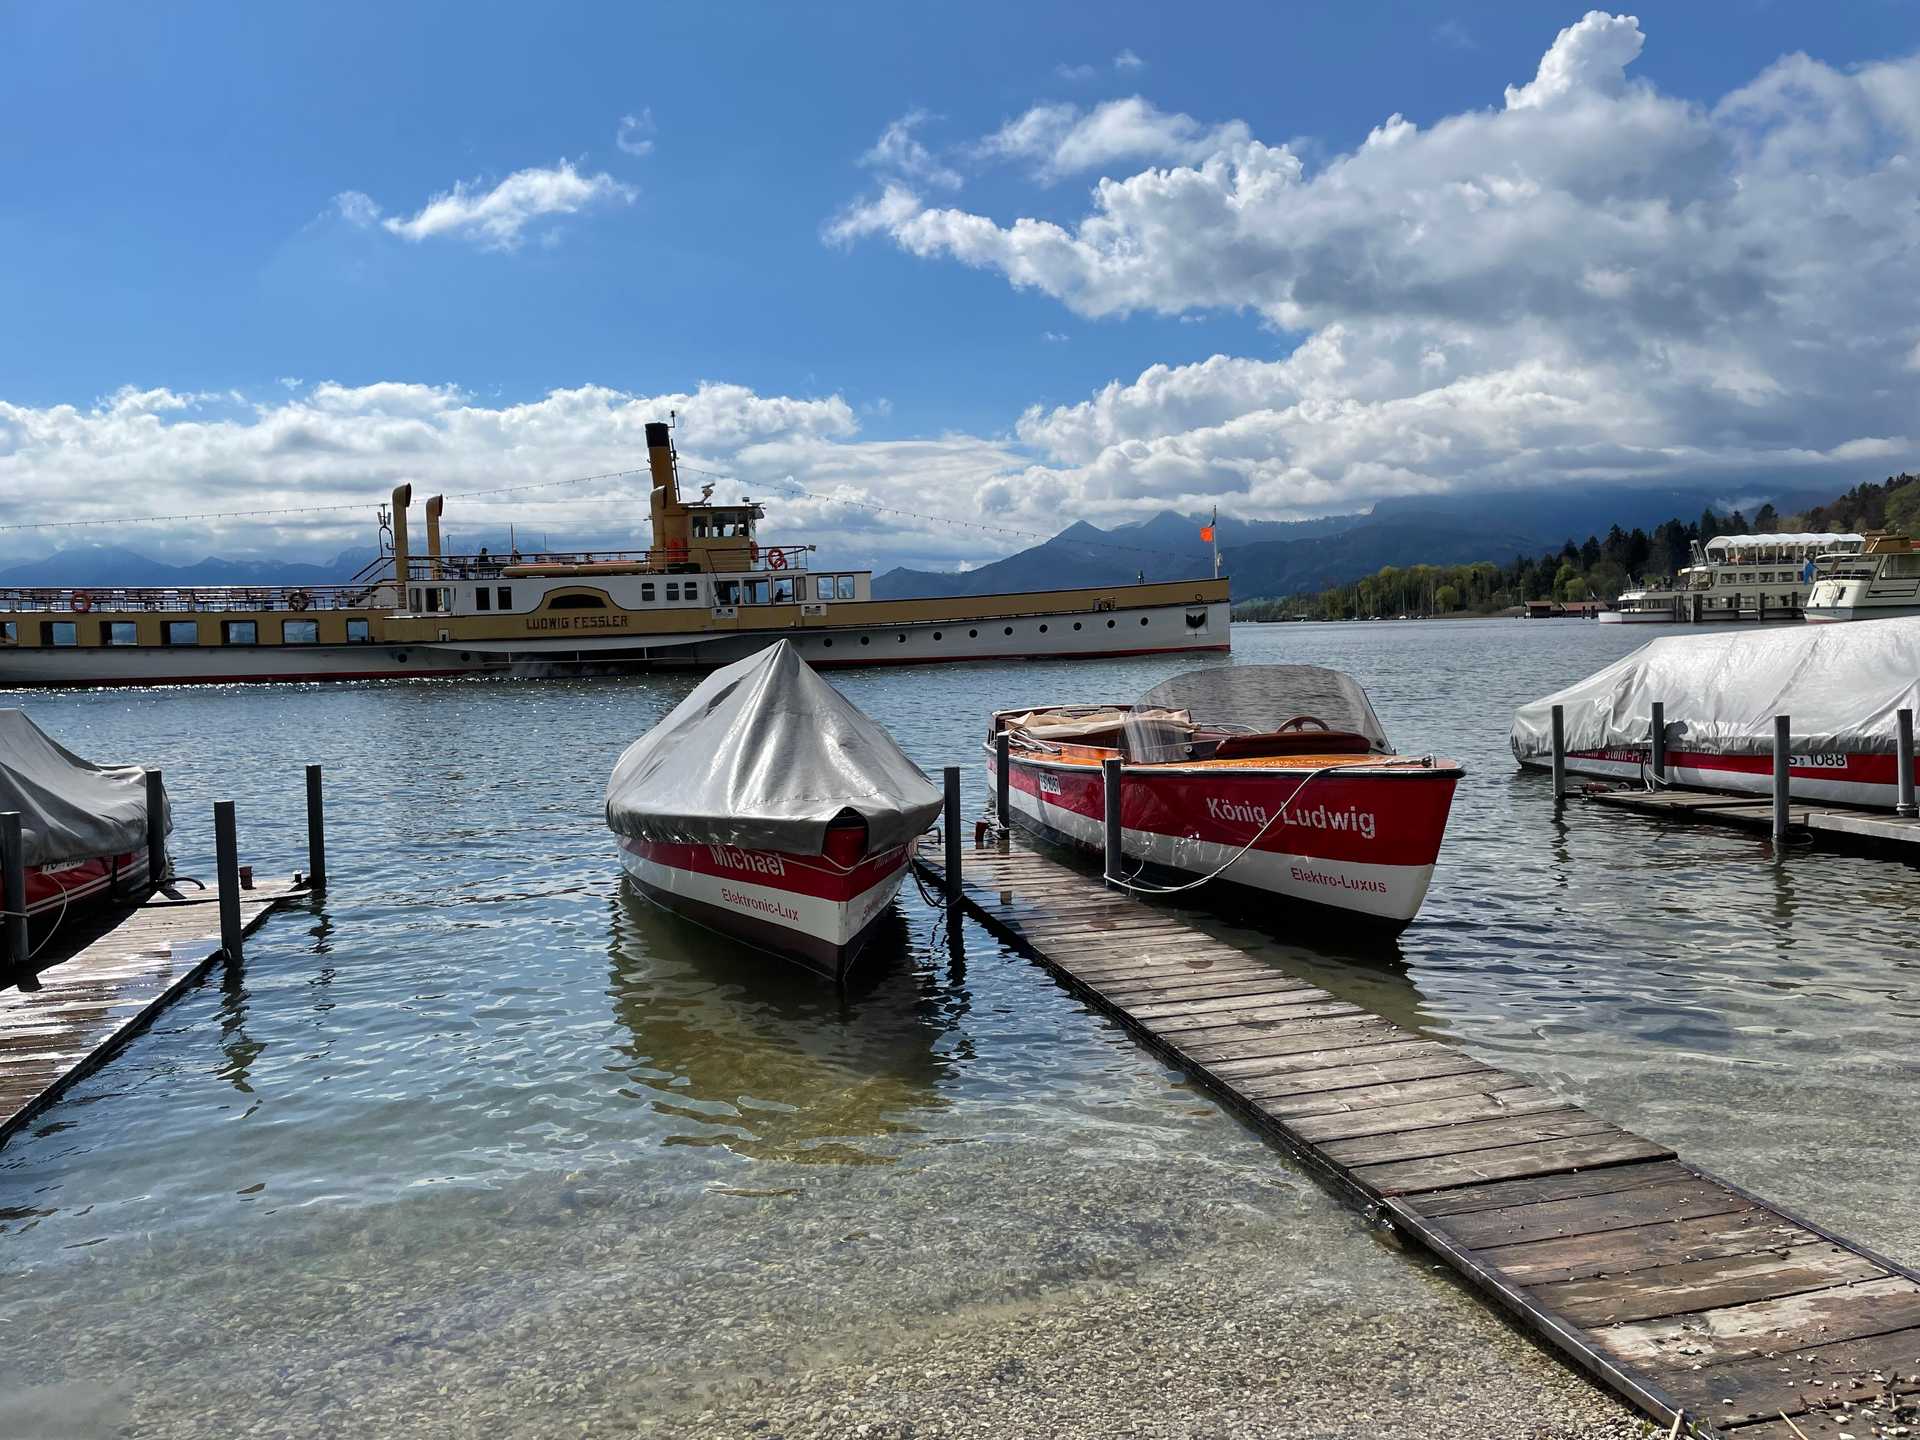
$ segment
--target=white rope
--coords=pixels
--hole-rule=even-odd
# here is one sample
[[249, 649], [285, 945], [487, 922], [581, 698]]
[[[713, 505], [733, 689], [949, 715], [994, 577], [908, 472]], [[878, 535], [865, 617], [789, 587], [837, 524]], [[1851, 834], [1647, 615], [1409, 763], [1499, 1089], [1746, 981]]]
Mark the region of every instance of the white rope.
[[[1277, 811], [1265, 822], [1250, 840], [1213, 871], [1193, 881], [1166, 887], [1137, 884], [1119, 875], [1109, 875], [1102, 877], [1131, 893], [1150, 895], [1172, 895], [1197, 888], [1217, 878], [1255, 846], [1273, 825], [1277, 824], [1288, 812], [1292, 804], [1313, 780], [1332, 772], [1353, 770], [1360, 767], [1336, 764], [1321, 767], [1308, 773]], [[1371, 767], [1375, 769], [1412, 766], [1432, 768], [1435, 762], [1432, 754], [1415, 761], [1387, 762]], [[1139, 866], [1144, 867], [1149, 861], [1143, 856]]]

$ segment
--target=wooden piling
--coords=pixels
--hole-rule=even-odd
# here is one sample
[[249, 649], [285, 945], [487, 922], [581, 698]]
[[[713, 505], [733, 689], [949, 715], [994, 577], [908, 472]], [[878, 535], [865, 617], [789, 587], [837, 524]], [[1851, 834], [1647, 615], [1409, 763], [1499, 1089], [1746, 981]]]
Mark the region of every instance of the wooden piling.
[[994, 737], [995, 775], [995, 817], [1002, 831], [1011, 830], [1012, 816], [1010, 797], [1010, 740], [1007, 731], [1003, 728]]
[[1914, 713], [1910, 708], [1897, 711], [1898, 734], [1897, 739], [1897, 796], [1896, 815], [1910, 818], [1916, 815], [1914, 775]]
[[26, 912], [25, 875], [22, 817], [18, 811], [0, 812], [0, 911], [4, 911], [4, 945], [0, 947], [0, 957], [6, 973], [15, 977], [25, 976], [29, 960], [28, 927]]
[[1564, 798], [1566, 791], [1566, 755], [1564, 725], [1564, 706], [1555, 704], [1551, 709], [1552, 776], [1553, 795], [1556, 801]]
[[223, 955], [228, 962], [239, 962], [243, 957], [243, 929], [241, 917], [235, 805], [230, 801], [219, 801], [214, 808], [218, 904]]
[[309, 888], [316, 892], [324, 889], [326, 884], [326, 863], [322, 785], [322, 767], [318, 764], [307, 764], [305, 772], [309, 865], [308, 878]]
[[168, 882], [166, 815], [167, 811], [161, 770], [146, 770], [145, 775], [145, 787], [148, 877], [148, 887], [156, 889]]
[[1122, 793], [1122, 761], [1118, 758], [1108, 758], [1102, 762], [1104, 819], [1104, 877], [1110, 882], [1119, 878], [1124, 867], [1123, 830], [1121, 805]]
[[1772, 836], [1776, 843], [1782, 842], [1787, 838], [1789, 825], [1790, 769], [1791, 753], [1790, 730], [1790, 716], [1777, 714], [1774, 719], [1772, 812]]
[[[943, 821], [947, 883], [946, 889], [949, 901], [958, 901], [961, 894], [962, 852], [961, 833], [961, 772], [959, 766], [947, 766], [943, 771], [944, 789]], [[957, 907], [949, 913], [957, 917]]]
[[1664, 702], [1655, 700], [1651, 706], [1650, 762], [1652, 777], [1656, 784], [1665, 784], [1665, 769], [1666, 741]]

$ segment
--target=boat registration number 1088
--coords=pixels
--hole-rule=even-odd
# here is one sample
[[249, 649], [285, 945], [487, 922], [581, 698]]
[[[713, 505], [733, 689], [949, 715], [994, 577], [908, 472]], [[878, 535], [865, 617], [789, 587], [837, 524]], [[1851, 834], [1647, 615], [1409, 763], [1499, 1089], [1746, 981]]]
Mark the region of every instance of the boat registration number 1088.
[[1790, 754], [1789, 759], [1789, 768], [1808, 769], [1846, 770], [1849, 758], [1842, 752], [1821, 752], [1804, 754]]

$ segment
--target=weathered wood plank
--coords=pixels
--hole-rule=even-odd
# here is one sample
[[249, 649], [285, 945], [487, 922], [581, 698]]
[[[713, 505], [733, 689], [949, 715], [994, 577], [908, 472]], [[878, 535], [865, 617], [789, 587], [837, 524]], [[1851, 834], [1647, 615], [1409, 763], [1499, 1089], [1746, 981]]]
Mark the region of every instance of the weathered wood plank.
[[1869, 1281], [1772, 1300], [1761, 1300], [1677, 1318], [1618, 1325], [1592, 1331], [1595, 1344], [1618, 1359], [1656, 1373], [1782, 1354], [1815, 1345], [1920, 1327], [1920, 1285], [1901, 1277]]
[[1752, 1213], [1751, 1205], [1723, 1187], [1687, 1174], [1683, 1179], [1630, 1187], [1625, 1190], [1428, 1217], [1457, 1242], [1498, 1258], [1505, 1248], [1539, 1240], [1591, 1235], [1662, 1222]]
[[1295, 1075], [1311, 1070], [1340, 1068], [1348, 1065], [1419, 1059], [1451, 1061], [1457, 1053], [1436, 1042], [1408, 1039], [1370, 1046], [1328, 1048], [1278, 1057], [1258, 1057], [1209, 1063], [1206, 1068], [1218, 1076], [1244, 1079], [1282, 1074]]
[[1332, 1160], [1357, 1169], [1386, 1162], [1442, 1156], [1455, 1156], [1568, 1138], [1625, 1135], [1617, 1127], [1577, 1109], [1562, 1107], [1532, 1116], [1509, 1116], [1324, 1142], [1317, 1147]]
[[[1909, 1329], [1695, 1369], [1690, 1366], [1670, 1373], [1664, 1384], [1676, 1400], [1728, 1425], [1742, 1425], [1786, 1414], [1797, 1417], [1819, 1407], [1858, 1402], [1887, 1393], [1920, 1394], [1920, 1330]], [[1743, 1440], [1753, 1431], [1741, 1430], [1735, 1433]]]
[[1173, 1041], [1179, 1049], [1210, 1069], [1221, 1063], [1280, 1057], [1338, 1047], [1349, 1047], [1380, 1043], [1402, 1043], [1405, 1032], [1388, 1022], [1364, 1013], [1358, 1016], [1343, 1016], [1298, 1020], [1283, 1026], [1238, 1037], [1213, 1028]]
[[1531, 1286], [1531, 1293], [1538, 1301], [1586, 1327], [1653, 1319], [1727, 1307], [1761, 1299], [1778, 1298], [1888, 1276], [1886, 1269], [1852, 1252], [1813, 1238], [1805, 1232], [1809, 1241], [1774, 1253], [1686, 1261], [1622, 1274]]
[[1808, 1231], [1760, 1207], [1684, 1220], [1663, 1220], [1614, 1230], [1591, 1232], [1480, 1249], [1480, 1257], [1514, 1282], [1529, 1285], [1621, 1274], [1685, 1261], [1773, 1252], [1806, 1241]]
[[1240, 1078], [1234, 1085], [1235, 1091], [1265, 1109], [1274, 1104], [1290, 1104], [1307, 1098], [1324, 1099], [1382, 1086], [1402, 1084], [1417, 1080], [1506, 1078], [1500, 1072], [1442, 1046], [1439, 1051], [1391, 1060], [1371, 1060], [1301, 1072], [1277, 1072]]
[[1667, 1161], [1550, 1178], [1536, 1178], [1481, 1186], [1471, 1190], [1454, 1190], [1427, 1195], [1410, 1195], [1400, 1204], [1430, 1218], [1459, 1215], [1474, 1211], [1500, 1209], [1615, 1193], [1641, 1186], [1699, 1180], [1692, 1170], [1676, 1161]]
[[1383, 1104], [1358, 1111], [1353, 1110], [1288, 1119], [1289, 1128], [1300, 1138], [1320, 1143], [1447, 1126], [1464, 1121], [1531, 1115], [1568, 1108], [1563, 1098], [1534, 1087], [1518, 1086], [1509, 1089], [1395, 1104]]
[[1390, 1111], [1400, 1107], [1453, 1098], [1471, 1100], [1504, 1091], [1530, 1088], [1514, 1076], [1481, 1067], [1437, 1077], [1394, 1081], [1266, 1099], [1259, 1106], [1266, 1113], [1288, 1123], [1305, 1118], [1340, 1115], [1356, 1116], [1376, 1110]]
[[1451, 1185], [1460, 1185], [1671, 1157], [1672, 1150], [1618, 1130], [1606, 1133], [1452, 1155], [1427, 1157], [1354, 1168], [1352, 1174], [1363, 1184], [1383, 1197]]
[[1370, 1014], [1359, 1007], [1343, 1001], [1311, 998], [1290, 1003], [1271, 1003], [1254, 1005], [1239, 1013], [1212, 1011], [1181, 1019], [1165, 1015], [1152, 1020], [1151, 1027], [1157, 1034], [1177, 1039], [1207, 1035], [1229, 1035], [1246, 1038], [1276, 1030], [1286, 1025], [1306, 1020], [1362, 1017]]

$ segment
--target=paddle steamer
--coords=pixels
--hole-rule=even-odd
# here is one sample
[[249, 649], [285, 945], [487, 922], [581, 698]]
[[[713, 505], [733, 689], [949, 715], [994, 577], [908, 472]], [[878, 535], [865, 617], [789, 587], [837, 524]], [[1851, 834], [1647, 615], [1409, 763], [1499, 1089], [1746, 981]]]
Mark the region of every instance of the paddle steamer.
[[0, 589], [0, 687], [136, 685], [460, 676], [474, 674], [609, 674], [650, 667], [710, 667], [734, 662], [784, 637], [816, 668], [943, 661], [1103, 657], [1229, 649], [1229, 592], [1225, 578], [932, 599], [874, 599], [868, 571], [818, 568], [813, 544], [762, 542], [763, 506], [683, 500], [669, 426], [646, 425], [652, 488], [650, 549], [586, 554], [442, 554], [440, 496], [425, 501], [426, 556], [409, 550], [410, 485], [393, 491], [390, 540], [379, 559], [347, 583], [323, 586], [176, 588]]

